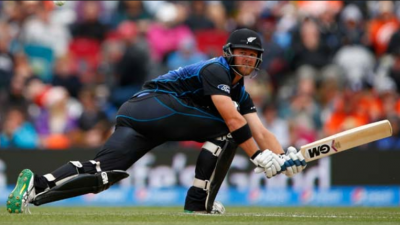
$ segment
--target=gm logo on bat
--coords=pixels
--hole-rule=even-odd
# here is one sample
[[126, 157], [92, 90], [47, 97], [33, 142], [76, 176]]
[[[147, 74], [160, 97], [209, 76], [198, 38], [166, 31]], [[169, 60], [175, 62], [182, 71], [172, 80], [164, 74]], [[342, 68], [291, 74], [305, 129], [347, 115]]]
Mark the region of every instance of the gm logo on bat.
[[322, 144], [309, 149], [307, 149], [307, 151], [309, 158], [312, 158], [320, 156], [321, 154], [325, 154], [329, 153], [332, 148], [335, 152], [339, 152], [338, 151], [336, 148], [336, 147], [340, 147], [340, 144], [338, 143], [335, 144], [335, 140], [331, 140], [333, 141], [329, 144]]

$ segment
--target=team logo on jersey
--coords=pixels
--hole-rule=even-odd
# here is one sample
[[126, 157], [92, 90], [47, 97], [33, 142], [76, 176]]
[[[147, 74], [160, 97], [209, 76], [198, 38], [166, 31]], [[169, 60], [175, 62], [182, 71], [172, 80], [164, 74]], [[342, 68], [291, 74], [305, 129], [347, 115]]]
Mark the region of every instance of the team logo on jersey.
[[230, 87], [229, 86], [224, 84], [221, 84], [217, 86], [217, 88], [229, 94], [230, 94]]
[[252, 42], [257, 38], [255, 37], [248, 37], [247, 39], [247, 43], [246, 43], [247, 45], [250, 41], [250, 44]]

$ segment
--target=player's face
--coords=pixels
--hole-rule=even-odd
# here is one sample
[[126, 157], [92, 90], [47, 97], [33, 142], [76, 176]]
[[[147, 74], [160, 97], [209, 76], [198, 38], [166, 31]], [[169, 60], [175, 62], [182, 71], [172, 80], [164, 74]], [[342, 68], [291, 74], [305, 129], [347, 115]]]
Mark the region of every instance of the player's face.
[[238, 48], [233, 50], [232, 54], [236, 56], [234, 56], [234, 65], [238, 65], [236, 68], [240, 73], [244, 75], [248, 75], [253, 71], [257, 61], [257, 51], [249, 49], [245, 49]]

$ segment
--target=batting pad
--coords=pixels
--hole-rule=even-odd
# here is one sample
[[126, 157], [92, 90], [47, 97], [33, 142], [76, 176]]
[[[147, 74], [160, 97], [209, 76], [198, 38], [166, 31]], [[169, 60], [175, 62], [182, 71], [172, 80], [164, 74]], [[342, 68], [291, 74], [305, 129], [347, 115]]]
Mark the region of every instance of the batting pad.
[[114, 170], [112, 171], [106, 171], [100, 172], [93, 174], [78, 174], [73, 178], [58, 186], [52, 188], [37, 195], [32, 203], [37, 206], [47, 203], [58, 201], [63, 199], [70, 198], [85, 194], [92, 193], [98, 193], [107, 189], [112, 185], [125, 178], [130, 175], [124, 171]]

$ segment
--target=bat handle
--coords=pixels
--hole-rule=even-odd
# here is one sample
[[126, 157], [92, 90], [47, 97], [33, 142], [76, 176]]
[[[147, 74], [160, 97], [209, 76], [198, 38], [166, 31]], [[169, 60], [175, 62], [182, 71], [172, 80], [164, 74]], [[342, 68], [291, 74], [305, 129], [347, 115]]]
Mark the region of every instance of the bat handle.
[[[298, 166], [302, 166], [304, 168], [307, 164], [307, 163], [302, 155], [301, 156], [301, 157], [298, 155], [302, 153], [300, 152], [299, 152], [297, 153], [299, 160], [294, 161], [295, 165]], [[278, 173], [278, 174], [283, 172], [287, 170], [287, 168], [293, 166], [291, 165], [290, 165], [286, 160], [282, 166], [281, 164], [281, 169]]]
[[282, 166], [281, 164], [281, 169], [278, 173], [278, 174], [286, 171], [287, 167], [288, 166], [286, 160], [285, 162]]

